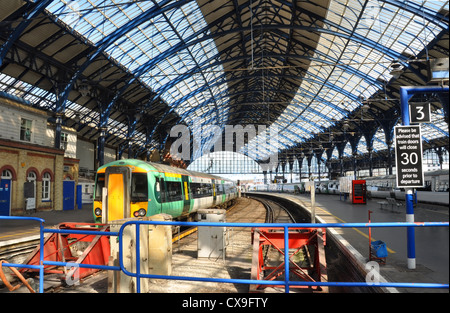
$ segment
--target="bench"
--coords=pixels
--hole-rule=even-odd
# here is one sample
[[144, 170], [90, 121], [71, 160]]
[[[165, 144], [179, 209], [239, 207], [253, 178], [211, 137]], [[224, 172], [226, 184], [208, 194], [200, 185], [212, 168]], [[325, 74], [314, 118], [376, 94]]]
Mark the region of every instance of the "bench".
[[402, 203], [398, 202], [393, 198], [388, 197], [387, 196], [386, 201], [377, 202], [381, 207], [383, 210], [385, 205], [386, 207], [390, 205], [391, 207], [391, 211], [394, 212], [400, 213], [400, 212], [399, 208], [404, 205]]
[[387, 206], [389, 203], [386, 201], [380, 201], [376, 203], [380, 204], [380, 208], [383, 209], [384, 209], [384, 206]]

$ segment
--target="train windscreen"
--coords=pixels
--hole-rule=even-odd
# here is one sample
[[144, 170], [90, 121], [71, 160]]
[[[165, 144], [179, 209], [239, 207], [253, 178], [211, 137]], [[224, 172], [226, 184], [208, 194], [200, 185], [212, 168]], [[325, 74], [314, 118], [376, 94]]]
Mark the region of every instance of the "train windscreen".
[[131, 202], [144, 202], [148, 201], [148, 185], [147, 174], [145, 173], [134, 173], [132, 174], [131, 185]]
[[105, 188], [105, 174], [97, 174], [95, 185], [95, 201], [102, 201], [102, 192], [104, 186]]

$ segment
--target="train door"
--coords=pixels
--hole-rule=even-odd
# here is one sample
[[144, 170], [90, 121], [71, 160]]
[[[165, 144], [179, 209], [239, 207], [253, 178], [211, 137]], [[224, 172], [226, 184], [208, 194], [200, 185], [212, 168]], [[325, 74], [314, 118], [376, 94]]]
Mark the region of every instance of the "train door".
[[217, 196], [216, 189], [216, 180], [212, 179], [212, 184], [213, 200], [213, 206], [216, 205], [216, 200]]
[[183, 196], [183, 215], [185, 214], [189, 214], [191, 207], [191, 194], [189, 186], [190, 186], [189, 180], [189, 176], [183, 175], [181, 177], [182, 182]]
[[155, 191], [154, 189], [155, 198], [158, 204], [157, 204], [159, 212], [157, 213], [161, 213], [162, 211], [162, 207], [164, 202], [166, 202], [165, 197], [166, 197], [165, 188], [164, 178], [155, 177]]
[[105, 223], [109, 221], [126, 218], [130, 217], [130, 195], [131, 173], [131, 169], [128, 167], [108, 167], [105, 171], [105, 185], [107, 189], [106, 198], [106, 207], [104, 211], [107, 214], [104, 214], [105, 219]]
[[224, 182], [225, 181], [221, 180], [219, 186], [220, 186], [221, 202], [221, 203], [225, 203], [227, 200], [226, 198], [227, 196], [225, 192], [225, 187]]

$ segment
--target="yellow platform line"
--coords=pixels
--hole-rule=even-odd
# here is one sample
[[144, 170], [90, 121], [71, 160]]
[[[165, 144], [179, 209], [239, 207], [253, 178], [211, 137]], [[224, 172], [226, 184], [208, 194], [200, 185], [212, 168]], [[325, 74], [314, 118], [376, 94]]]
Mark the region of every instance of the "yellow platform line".
[[38, 234], [39, 232], [39, 230], [34, 230], [36, 231], [31, 231], [20, 233], [16, 233], [9, 235], [0, 236], [0, 239], [4, 238], [13, 237], [17, 237], [22, 235], [31, 234]]
[[[347, 223], [347, 222], [338, 217], [334, 215], [328, 211], [322, 208], [318, 207], [315, 207], [321, 210], [335, 218], [342, 223]], [[367, 239], [369, 239], [369, 236], [363, 232], [356, 228], [351, 228], [361, 235]], [[391, 253], [396, 253], [396, 252], [388, 247], [386, 247], [388, 252]], [[377, 241], [373, 238], [372, 236], [372, 241]]]

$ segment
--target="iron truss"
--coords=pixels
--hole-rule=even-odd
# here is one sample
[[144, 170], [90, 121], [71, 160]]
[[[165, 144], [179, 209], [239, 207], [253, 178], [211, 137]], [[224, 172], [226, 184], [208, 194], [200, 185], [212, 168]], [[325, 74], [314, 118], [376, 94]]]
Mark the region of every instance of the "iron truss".
[[[111, 145], [136, 157], [155, 149], [162, 150], [171, 142], [168, 133], [173, 124], [186, 124], [193, 132], [214, 124], [224, 130], [226, 125], [264, 125], [270, 130], [279, 130], [277, 144], [260, 145], [258, 140], [248, 140], [242, 151], [258, 151], [257, 159], [262, 160], [272, 153], [279, 153], [283, 164], [292, 163], [292, 159], [315, 156], [320, 160], [350, 157], [371, 158], [375, 155], [390, 159], [393, 129], [400, 117], [399, 86], [428, 85], [428, 62], [438, 58], [448, 58], [448, 1], [348, 0], [281, 1], [265, 0], [230, 0], [224, 1], [194, 0], [34, 0], [11, 1], [0, 0], [0, 91], [21, 97], [30, 105], [54, 112], [54, 122], [76, 128], [82, 138], [97, 141], [100, 147]], [[410, 101], [431, 102], [433, 123], [424, 125], [425, 149], [443, 147], [448, 150], [448, 95], [425, 94]], [[210, 148], [214, 136], [206, 136], [201, 144]]]

